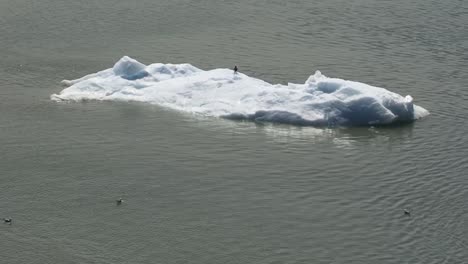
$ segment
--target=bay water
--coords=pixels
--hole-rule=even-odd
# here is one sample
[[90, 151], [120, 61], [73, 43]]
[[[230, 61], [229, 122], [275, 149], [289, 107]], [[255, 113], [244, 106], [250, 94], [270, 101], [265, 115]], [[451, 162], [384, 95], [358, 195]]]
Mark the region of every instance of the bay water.
[[[13, 223], [0, 225], [0, 263], [381, 263], [468, 263], [468, 176], [467, 126], [468, 99], [468, 1], [338, 0], [316, 1], [241, 0], [237, 1], [191, 0], [156, 1], [2, 0], [0, 4], [0, 217], [12, 217]], [[50, 95], [62, 91], [61, 80], [78, 78], [110, 67], [125, 54], [145, 63], [190, 63], [202, 69], [231, 68], [236, 64], [243, 73], [273, 83], [303, 83], [316, 69], [328, 76], [357, 81], [384, 88], [402, 95], [412, 94], [416, 104], [428, 110], [430, 115], [409, 125], [391, 127], [319, 128], [231, 121], [182, 113], [155, 105], [130, 102], [98, 102], [94, 101], [59, 103], [50, 100]], [[114, 201], [121, 197], [124, 201], [120, 206]], [[402, 212], [405, 208], [411, 211], [410, 217]]]

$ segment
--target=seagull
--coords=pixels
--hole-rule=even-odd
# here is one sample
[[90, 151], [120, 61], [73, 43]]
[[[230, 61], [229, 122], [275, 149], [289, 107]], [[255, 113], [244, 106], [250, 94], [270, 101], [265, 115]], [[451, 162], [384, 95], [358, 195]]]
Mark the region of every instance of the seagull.
[[3, 218], [4, 222], [6, 223], [10, 223], [11, 224], [12, 223], [12, 219], [10, 218]]
[[122, 204], [123, 200], [124, 199], [120, 198], [116, 200], [116, 204], [118, 205]]
[[410, 215], [410, 211], [408, 209], [404, 209], [404, 214], [409, 216]]

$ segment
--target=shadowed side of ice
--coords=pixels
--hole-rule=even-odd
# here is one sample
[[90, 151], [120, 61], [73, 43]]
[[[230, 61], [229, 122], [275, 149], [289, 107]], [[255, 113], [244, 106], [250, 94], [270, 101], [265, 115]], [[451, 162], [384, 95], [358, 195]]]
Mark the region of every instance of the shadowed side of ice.
[[195, 114], [241, 120], [250, 120], [258, 122], [272, 122], [306, 126], [319, 126], [340, 125], [347, 126], [380, 125], [414, 121], [429, 114], [427, 110], [414, 104], [411, 96], [404, 97], [384, 89], [357, 82], [327, 77], [318, 72], [308, 78], [304, 84], [273, 85], [259, 79], [253, 78], [241, 73], [234, 74], [232, 70], [227, 69], [201, 70], [189, 64], [166, 64], [158, 63], [146, 65], [126, 56], [118, 61], [113, 67], [75, 80], [65, 80], [61, 82], [68, 86], [58, 94], [51, 95], [51, 100], [62, 101], [99, 100], [112, 101], [135, 101], [156, 104], [166, 107]]

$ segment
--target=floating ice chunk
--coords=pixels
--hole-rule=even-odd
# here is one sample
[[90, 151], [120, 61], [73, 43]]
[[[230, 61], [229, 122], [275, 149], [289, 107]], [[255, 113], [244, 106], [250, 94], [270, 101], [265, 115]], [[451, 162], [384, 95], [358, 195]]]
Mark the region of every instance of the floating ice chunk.
[[105, 100], [138, 101], [156, 104], [178, 110], [210, 116], [250, 120], [260, 122], [275, 122], [299, 125], [321, 126], [332, 125], [365, 125], [388, 124], [399, 122], [409, 122], [430, 114], [427, 110], [414, 104], [411, 96], [404, 97], [384, 89], [357, 82], [325, 77], [319, 70], [303, 84], [273, 85], [261, 80], [239, 73], [234, 75], [232, 70], [227, 69], [201, 70], [189, 64], [166, 64], [156, 63], [147, 66], [131, 58], [125, 56], [116, 63], [113, 68], [85, 76], [79, 79], [62, 82], [70, 86], [57, 94], [50, 95], [52, 100]]

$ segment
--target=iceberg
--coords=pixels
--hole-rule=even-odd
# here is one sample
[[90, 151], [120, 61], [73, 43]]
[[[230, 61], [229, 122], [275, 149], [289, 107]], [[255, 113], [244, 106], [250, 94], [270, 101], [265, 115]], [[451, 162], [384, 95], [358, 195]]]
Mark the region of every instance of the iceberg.
[[51, 94], [50, 99], [56, 101], [75, 101], [88, 100], [111, 101], [134, 101], [155, 104], [177, 110], [201, 115], [240, 120], [250, 120], [258, 122], [270, 122], [306, 126], [361, 126], [384, 125], [414, 121], [430, 114], [427, 110], [414, 104], [410, 94], [404, 97], [385, 89], [358, 82], [326, 77], [318, 71], [309, 77], [304, 84], [287, 83], [287, 85], [273, 84], [239, 73], [235, 74], [229, 69], [202, 70], [189, 64], [167, 64], [157, 63], [145, 65], [125, 55], [111, 68], [76, 79], [61, 81], [67, 87], [57, 94]]

